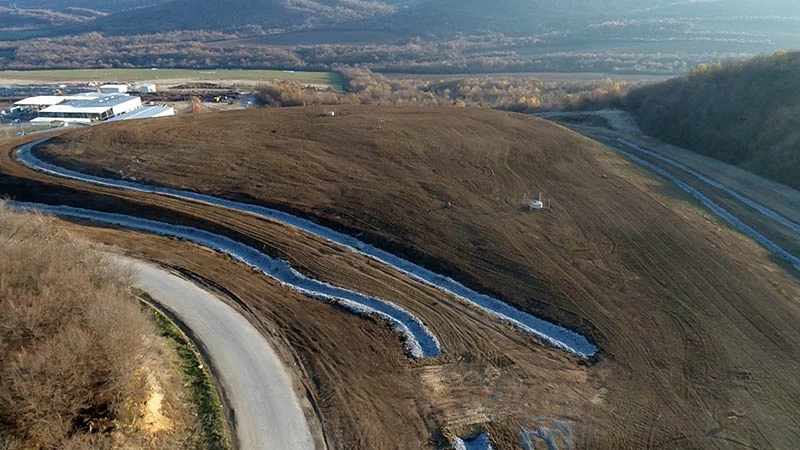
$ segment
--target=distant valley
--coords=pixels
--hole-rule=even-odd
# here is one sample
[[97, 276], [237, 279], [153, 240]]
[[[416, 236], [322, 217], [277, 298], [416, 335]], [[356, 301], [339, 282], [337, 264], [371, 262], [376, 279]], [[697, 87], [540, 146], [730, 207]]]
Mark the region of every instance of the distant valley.
[[473, 0], [193, 0], [125, 0], [106, 2], [91, 0], [8, 0], [0, 2], [0, 68], [13, 69], [87, 67], [280, 68], [328, 70], [339, 65], [356, 65], [382, 72], [447, 73], [541, 72], [545, 71], [659, 74], [680, 74], [699, 64], [800, 47], [800, 3], [782, 0], [755, 3], [736, 0], [698, 2], [654, 1], [646, 6], [632, 0], [562, 0], [499, 0], [492, 2]]

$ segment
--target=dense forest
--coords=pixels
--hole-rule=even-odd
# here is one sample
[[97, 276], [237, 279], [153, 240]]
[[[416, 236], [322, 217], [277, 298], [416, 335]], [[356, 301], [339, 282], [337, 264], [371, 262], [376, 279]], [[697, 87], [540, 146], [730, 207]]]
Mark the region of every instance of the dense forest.
[[625, 100], [628, 109], [637, 115], [644, 130], [649, 134], [669, 142], [738, 166], [800, 190], [800, 52], [779, 52], [772, 56], [731, 63], [699, 66], [688, 76], [632, 90]]

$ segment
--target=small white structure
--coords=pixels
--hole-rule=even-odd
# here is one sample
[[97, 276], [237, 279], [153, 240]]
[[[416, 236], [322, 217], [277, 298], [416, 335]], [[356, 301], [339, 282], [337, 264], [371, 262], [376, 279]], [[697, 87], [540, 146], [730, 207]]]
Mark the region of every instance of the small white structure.
[[537, 199], [533, 199], [529, 202], [526, 201], [527, 197], [527, 193], [523, 198], [523, 203], [527, 205], [530, 211], [537, 211], [545, 209], [550, 209], [550, 199], [547, 199], [547, 204], [543, 201], [541, 192], [540, 191]]
[[540, 191], [538, 198], [531, 201], [529, 205], [529, 209], [532, 210], [539, 210], [544, 209], [544, 205], [542, 201], [541, 195]]
[[124, 114], [118, 115], [108, 120], [108, 122], [153, 118], [167, 117], [175, 115], [175, 109], [167, 106], [146, 106]]
[[128, 86], [125, 84], [106, 84], [99, 87], [101, 93], [110, 94], [123, 94], [128, 92]]
[[144, 83], [146, 84], [141, 84], [137, 86], [137, 91], [143, 94], [150, 94], [155, 93], [157, 92], [157, 88], [156, 84], [148, 83]]
[[84, 96], [80, 99], [64, 100], [60, 103], [41, 109], [37, 118], [33, 119], [30, 123], [48, 123], [58, 121], [70, 124], [89, 124], [93, 122], [104, 120], [139, 109], [142, 105], [140, 97], [121, 94], [94, 94], [97, 96]]
[[324, 116], [330, 117], [334, 117], [336, 115], [335, 111], [331, 110], [327, 110], [329, 111], [325, 111]]

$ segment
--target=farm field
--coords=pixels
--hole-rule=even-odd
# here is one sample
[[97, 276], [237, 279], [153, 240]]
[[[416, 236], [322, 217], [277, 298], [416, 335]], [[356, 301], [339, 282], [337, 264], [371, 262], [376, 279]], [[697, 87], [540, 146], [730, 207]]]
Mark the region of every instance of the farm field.
[[16, 84], [86, 82], [94, 81], [99, 82], [154, 82], [161, 83], [208, 82], [267, 82], [277, 80], [289, 80], [312, 84], [329, 85], [337, 89], [341, 89], [341, 77], [335, 72], [312, 72], [269, 70], [200, 70], [178, 69], [75, 69], [68, 70], [0, 71], [0, 84]]
[[[322, 117], [318, 108], [240, 111], [98, 126], [62, 134], [36, 151], [41, 158], [82, 171], [186, 189], [278, 208], [340, 229], [530, 312], [584, 333], [602, 349], [590, 362], [556, 350], [390, 268], [290, 227], [237, 212], [179, 199], [88, 185], [35, 172], [12, 160], [15, 142], [2, 144], [0, 192], [18, 199], [120, 212], [214, 231], [263, 249], [316, 278], [390, 300], [419, 316], [440, 338], [444, 356], [414, 360], [404, 355], [399, 337], [382, 322], [365, 320], [299, 295], [219, 255], [179, 241], [115, 229], [68, 225], [77, 231], [129, 250], [133, 254], [178, 267], [229, 293], [295, 366], [298, 386], [312, 402], [330, 448], [436, 448], [450, 438], [485, 428], [498, 449], [521, 448], [520, 431], [565, 421], [578, 448], [622, 449], [795, 448], [800, 442], [800, 380], [795, 376], [799, 363], [800, 284], [761, 247], [716, 220], [675, 187], [643, 171], [602, 146], [558, 125], [523, 115], [471, 108], [337, 107], [337, 117]], [[532, 214], [522, 204], [540, 191], [552, 200], [552, 209]]]
[[535, 78], [542, 81], [549, 82], [593, 81], [605, 79], [610, 79], [634, 83], [639, 82], [656, 82], [663, 81], [673, 76], [667, 75], [631, 74], [617, 73], [589, 72], [510, 72], [488, 73], [464, 73], [454, 74], [450, 73], [434, 74], [422, 73], [382, 72], [380, 73], [390, 79], [414, 79], [438, 81], [443, 80], [459, 80], [467, 78]]

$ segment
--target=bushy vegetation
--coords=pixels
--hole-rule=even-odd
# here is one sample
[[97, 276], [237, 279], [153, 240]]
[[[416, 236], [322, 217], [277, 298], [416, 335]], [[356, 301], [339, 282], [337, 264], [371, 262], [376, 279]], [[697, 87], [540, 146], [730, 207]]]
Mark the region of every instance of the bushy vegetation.
[[13, 9], [0, 7], [0, 23], [13, 23], [16, 28], [33, 28], [66, 24], [83, 22], [95, 19], [102, 15], [95, 11], [70, 9], [58, 11], [43, 9]]
[[638, 117], [645, 132], [664, 140], [714, 158], [733, 164], [784, 184], [800, 189], [800, 53], [779, 52], [772, 56], [710, 66], [700, 65], [689, 76], [635, 89], [625, 98], [625, 106]]
[[548, 82], [530, 77], [474, 77], [452, 80], [428, 80], [412, 78], [394, 79], [363, 69], [339, 68], [345, 82], [345, 92], [305, 87], [297, 82], [285, 81], [258, 87], [255, 91], [256, 96], [262, 104], [273, 107], [290, 106], [352, 104], [476, 106], [526, 112], [557, 108], [574, 108], [591, 101], [596, 103], [605, 98], [618, 99], [629, 86], [625, 83], [608, 79], [592, 81]]
[[88, 245], [56, 229], [49, 218], [32, 214], [12, 212], [0, 204], [0, 362], [0, 449], [61, 449], [116, 448], [109, 432], [131, 423], [147, 392], [143, 361], [154, 356], [157, 349], [154, 326], [130, 294], [127, 273]]

